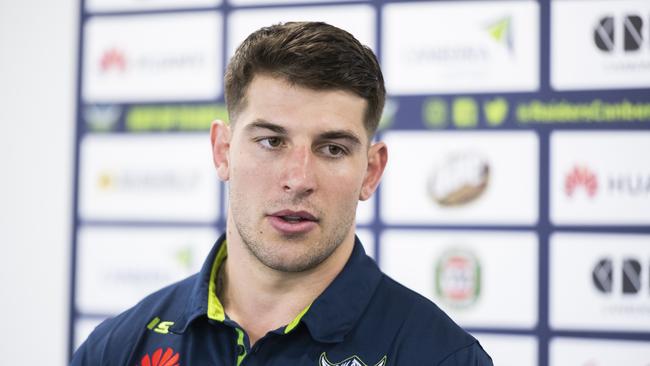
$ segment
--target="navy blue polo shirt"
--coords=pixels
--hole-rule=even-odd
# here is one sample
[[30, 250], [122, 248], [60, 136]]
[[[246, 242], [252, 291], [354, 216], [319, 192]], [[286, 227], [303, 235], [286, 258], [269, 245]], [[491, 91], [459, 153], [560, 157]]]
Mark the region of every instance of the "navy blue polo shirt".
[[251, 347], [246, 334], [237, 323], [228, 318], [215, 292], [216, 277], [220, 266], [227, 254], [224, 235], [216, 243], [199, 273], [148, 296], [131, 309], [99, 325], [75, 353], [71, 365], [199, 366], [203, 365], [220, 366], [258, 365], [279, 366], [349, 366], [492, 365], [492, 361], [477, 341], [458, 326], [432, 302], [396, 282], [381, 272], [374, 261], [366, 255], [357, 237], [351, 256], [341, 272], [319, 297], [290, 323], [267, 334]]

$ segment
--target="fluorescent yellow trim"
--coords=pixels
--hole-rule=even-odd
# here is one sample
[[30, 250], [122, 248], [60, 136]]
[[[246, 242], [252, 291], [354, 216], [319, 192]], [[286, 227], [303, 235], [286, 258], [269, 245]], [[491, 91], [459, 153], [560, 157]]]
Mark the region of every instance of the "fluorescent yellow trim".
[[209, 283], [208, 296], [208, 305], [207, 316], [211, 319], [222, 322], [225, 320], [225, 312], [223, 306], [218, 298], [216, 294], [216, 279], [220, 267], [227, 255], [227, 242], [224, 240], [216, 256], [211, 270]]
[[299, 323], [302, 318], [307, 312], [312, 304], [310, 304], [300, 312], [285, 328], [284, 333], [286, 334], [292, 331]]
[[239, 366], [243, 360], [247, 353], [246, 352], [246, 348], [244, 344], [244, 332], [240, 328], [236, 328], [236, 330], [238, 334], [237, 343], [239, 347], [238, 346], [238, 350], [240, 348], [244, 350], [244, 352], [238, 355], [237, 360], [237, 366]]

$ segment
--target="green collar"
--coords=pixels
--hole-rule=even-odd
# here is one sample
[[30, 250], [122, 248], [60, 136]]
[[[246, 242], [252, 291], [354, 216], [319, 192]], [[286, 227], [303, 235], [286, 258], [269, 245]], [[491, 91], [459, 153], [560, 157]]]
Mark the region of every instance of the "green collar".
[[[214, 260], [211, 268], [208, 291], [208, 301], [207, 314], [208, 318], [216, 321], [223, 322], [226, 318], [225, 310], [217, 295], [217, 290], [216, 286], [220, 268], [227, 256], [227, 242], [225, 239], [220, 247]], [[300, 321], [310, 308], [311, 304], [309, 304], [285, 327], [284, 332], [286, 334], [292, 331], [300, 322]]]

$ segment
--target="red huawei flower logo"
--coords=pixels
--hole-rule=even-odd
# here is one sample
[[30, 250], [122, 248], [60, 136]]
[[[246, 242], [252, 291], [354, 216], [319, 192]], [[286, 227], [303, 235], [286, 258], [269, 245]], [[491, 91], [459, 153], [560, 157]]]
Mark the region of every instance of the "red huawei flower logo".
[[565, 193], [569, 196], [573, 196], [575, 190], [580, 187], [583, 187], [586, 191], [589, 197], [593, 197], [596, 193], [598, 188], [598, 183], [596, 175], [587, 167], [583, 166], [575, 166], [570, 173], [566, 176], [565, 183]]
[[122, 72], [126, 70], [126, 59], [123, 52], [120, 49], [113, 48], [104, 53], [100, 61], [101, 69], [104, 72], [110, 71], [112, 69], [118, 70]]
[[161, 348], [156, 349], [151, 357], [147, 353], [141, 360], [140, 366], [179, 366], [179, 353], [174, 353], [173, 349], [168, 347], [163, 354], [163, 349]]

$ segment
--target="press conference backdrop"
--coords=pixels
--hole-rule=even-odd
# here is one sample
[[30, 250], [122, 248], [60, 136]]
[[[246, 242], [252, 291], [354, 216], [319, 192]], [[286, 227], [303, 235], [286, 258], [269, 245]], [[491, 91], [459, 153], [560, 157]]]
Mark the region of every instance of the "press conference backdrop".
[[80, 21], [80, 41], [75, 202], [70, 344], [72, 351], [100, 321], [131, 306], [145, 294], [197, 271], [225, 224], [225, 186], [218, 181], [213, 168], [207, 131], [212, 120], [226, 117], [222, 89], [224, 68], [237, 45], [255, 28], [289, 20], [322, 20], [346, 29], [379, 54], [389, 96], [378, 137], [389, 144], [389, 164], [377, 195], [359, 206], [358, 233], [369, 253], [389, 275], [437, 303], [480, 340], [498, 365], [648, 366], [650, 357], [650, 2], [643, 0], [379, 1], [203, 0], [85, 0]]

